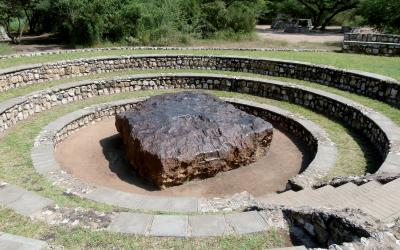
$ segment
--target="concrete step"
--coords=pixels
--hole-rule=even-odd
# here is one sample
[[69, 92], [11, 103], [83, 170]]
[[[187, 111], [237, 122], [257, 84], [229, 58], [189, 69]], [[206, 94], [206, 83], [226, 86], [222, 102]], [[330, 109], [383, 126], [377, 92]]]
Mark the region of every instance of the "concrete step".
[[382, 184], [377, 181], [371, 181], [367, 183], [359, 186], [359, 188], [363, 189], [365, 191], [372, 191], [383, 186]]
[[332, 207], [336, 207], [344, 201], [351, 198], [352, 197], [359, 194], [362, 191], [358, 189], [358, 186], [352, 183], [348, 183], [337, 188], [336, 187], [334, 191], [326, 193], [321, 193], [320, 196], [321, 203], [323, 206]]
[[289, 191], [279, 194], [272, 195], [263, 197], [261, 197], [257, 200], [266, 204], [279, 205], [283, 205], [290, 201], [302, 191], [296, 192], [289, 190]]
[[400, 179], [398, 179], [384, 185], [383, 185], [376, 181], [372, 181], [363, 185], [358, 186], [353, 183], [348, 183], [339, 187], [335, 188], [329, 185], [323, 187], [315, 190], [310, 189], [306, 189], [298, 192], [290, 191], [272, 196], [266, 197], [263, 201], [269, 204], [284, 205], [302, 207], [300, 206], [323, 207], [328, 207], [341, 209], [348, 208], [361, 209], [378, 219], [385, 220], [395, 218], [400, 216]]
[[395, 213], [400, 210], [400, 197], [397, 193], [389, 192], [387, 190], [383, 190], [383, 185], [382, 187], [359, 196], [343, 204], [344, 207], [348, 207], [356, 209], [359, 208], [373, 216], [379, 219], [383, 219]]
[[313, 191], [308, 193], [308, 196], [304, 197], [300, 200], [296, 203], [302, 206], [310, 206], [321, 207], [325, 206], [324, 201], [329, 194], [337, 192], [335, 188], [329, 185], [322, 188], [314, 190]]
[[392, 191], [396, 191], [400, 193], [400, 178], [395, 180], [394, 180], [382, 186], [382, 189], [385, 190]]

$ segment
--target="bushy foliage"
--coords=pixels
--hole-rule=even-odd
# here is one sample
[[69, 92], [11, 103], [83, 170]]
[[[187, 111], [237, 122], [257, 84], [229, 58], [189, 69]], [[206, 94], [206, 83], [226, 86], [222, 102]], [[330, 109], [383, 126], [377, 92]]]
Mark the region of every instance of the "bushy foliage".
[[304, 19], [311, 18], [311, 15], [304, 5], [300, 4], [297, 0], [270, 0], [265, 3], [263, 8], [259, 16], [258, 21], [261, 24], [271, 24], [275, 18], [297, 18]]
[[162, 45], [170, 43], [184, 42], [192, 38], [206, 38], [216, 36], [223, 33], [232, 35], [249, 33], [253, 31], [259, 9], [264, 0], [0, 0], [0, 5], [8, 6], [10, 1], [18, 3], [18, 8], [11, 14], [11, 18], [20, 15], [24, 15], [29, 24], [29, 33], [37, 33], [48, 31], [55, 31], [60, 33], [70, 42], [74, 44], [91, 45], [101, 41], [126, 41], [130, 43]]
[[400, 0], [362, 0], [360, 8], [359, 13], [364, 19], [366, 24], [371, 25], [385, 32], [394, 33], [400, 33]]

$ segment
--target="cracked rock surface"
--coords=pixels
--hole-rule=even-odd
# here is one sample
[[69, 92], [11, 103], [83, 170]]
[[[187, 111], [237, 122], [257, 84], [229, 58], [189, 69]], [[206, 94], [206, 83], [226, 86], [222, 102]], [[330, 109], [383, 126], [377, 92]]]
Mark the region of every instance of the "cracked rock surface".
[[179, 185], [196, 178], [202, 179], [214, 176], [221, 171], [228, 171], [251, 163], [255, 161], [266, 153], [272, 140], [273, 128], [271, 124], [261, 119], [237, 109], [232, 105], [210, 95], [199, 92], [182, 92], [153, 97], [141, 103], [131, 110], [116, 116], [116, 126], [121, 136], [126, 148], [127, 157], [130, 163], [142, 177], [152, 182], [161, 189], [171, 186]]

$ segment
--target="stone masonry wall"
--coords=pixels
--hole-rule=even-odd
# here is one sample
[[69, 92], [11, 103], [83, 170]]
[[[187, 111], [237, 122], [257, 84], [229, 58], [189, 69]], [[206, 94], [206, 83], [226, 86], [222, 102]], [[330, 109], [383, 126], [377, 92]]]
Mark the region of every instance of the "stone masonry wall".
[[349, 33], [345, 34], [345, 40], [348, 41], [371, 42], [392, 43], [400, 44], [400, 35], [383, 34], [367, 33]]
[[311, 151], [315, 153], [318, 147], [318, 140], [312, 134], [309, 130], [305, 128], [300, 124], [292, 119], [275, 113], [269, 110], [238, 104], [232, 103], [235, 107], [255, 116], [259, 117], [271, 123], [275, 127], [288, 132], [292, 134], [301, 139], [303, 143], [305, 143]]
[[135, 69], [189, 69], [212, 70], [247, 72], [266, 75], [299, 79], [318, 83], [377, 99], [396, 106], [400, 106], [400, 83], [393, 79], [373, 74], [348, 71], [338, 69], [330, 67], [297, 62], [268, 59], [256, 59], [240, 57], [216, 56], [167, 55], [155, 55], [153, 56], [141, 56], [115, 57], [91, 59], [86, 59], [46, 64], [24, 68], [18, 68], [0, 72], [0, 92], [13, 88], [58, 79], [120, 70]]
[[4, 104], [0, 111], [0, 131], [3, 131], [34, 114], [47, 110], [55, 106], [66, 104], [71, 102], [90, 98], [96, 96], [100, 96], [146, 89], [171, 89], [175, 88], [186, 89], [210, 89], [236, 92], [250, 94], [285, 101], [303, 106], [315, 111], [322, 113], [330, 117], [341, 121], [351, 127], [362, 132], [377, 148], [384, 159], [390, 149], [390, 143], [384, 131], [372, 120], [361, 111], [355, 107], [348, 105], [337, 100], [311, 91], [305, 88], [292, 86], [289, 84], [273, 81], [265, 81], [248, 78], [231, 78], [214, 75], [174, 75], [170, 76], [134, 76], [130, 78], [122, 79], [113, 79], [94, 82], [81, 82], [69, 87], [48, 89]]
[[57, 133], [54, 139], [56, 144], [60, 143], [70, 135], [76, 131], [94, 122], [97, 122], [107, 118], [113, 117], [117, 114], [124, 112], [131, 109], [135, 107], [137, 103], [125, 103], [120, 105], [116, 104], [117, 105], [106, 105], [95, 110], [97, 111], [81, 117], [73, 122], [68, 124]]
[[393, 56], [400, 56], [400, 36], [396, 35], [382, 34], [374, 34], [350, 33], [345, 35], [343, 43], [343, 51], [353, 53], [360, 53], [376, 55]]

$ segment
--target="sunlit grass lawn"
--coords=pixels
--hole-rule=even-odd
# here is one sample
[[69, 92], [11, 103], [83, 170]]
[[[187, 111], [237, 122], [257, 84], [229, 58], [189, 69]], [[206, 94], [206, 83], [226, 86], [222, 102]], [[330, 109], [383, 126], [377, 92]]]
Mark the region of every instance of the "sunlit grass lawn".
[[0, 55], [6, 55], [15, 53], [15, 51], [8, 43], [4, 42], [0, 42]]

